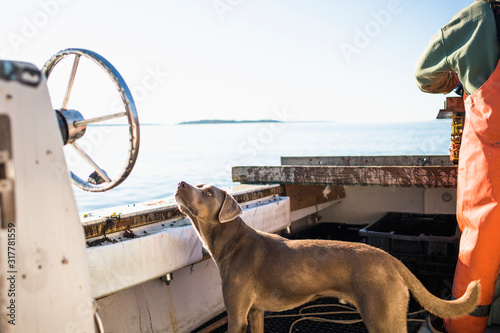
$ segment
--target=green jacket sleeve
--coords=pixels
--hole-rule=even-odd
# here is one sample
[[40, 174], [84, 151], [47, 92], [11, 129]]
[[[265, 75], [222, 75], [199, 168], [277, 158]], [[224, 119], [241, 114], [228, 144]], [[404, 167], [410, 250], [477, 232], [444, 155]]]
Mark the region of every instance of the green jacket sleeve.
[[482, 86], [495, 70], [500, 57], [500, 45], [498, 41], [494, 15], [487, 1], [478, 1], [465, 8], [454, 16], [449, 23], [442, 28], [436, 35], [432, 37], [427, 48], [417, 61], [415, 71], [415, 76], [418, 86], [422, 91], [432, 93], [449, 93], [461, 82], [467, 95], [473, 94]]
[[415, 72], [415, 77], [417, 81], [417, 84], [422, 91], [430, 93], [450, 93], [459, 83], [457, 75], [449, 63], [445, 46], [443, 39], [443, 33], [441, 29], [430, 41], [427, 48], [417, 61]]

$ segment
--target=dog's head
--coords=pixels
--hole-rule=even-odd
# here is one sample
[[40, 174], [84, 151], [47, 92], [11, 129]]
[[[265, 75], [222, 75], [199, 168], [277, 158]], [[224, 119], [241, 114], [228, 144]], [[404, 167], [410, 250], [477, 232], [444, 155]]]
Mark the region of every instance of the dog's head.
[[214, 186], [205, 184], [194, 186], [182, 181], [178, 185], [175, 196], [180, 211], [186, 214], [196, 223], [203, 222], [211, 224], [216, 223], [225, 223], [233, 220], [242, 213], [241, 207], [230, 194]]

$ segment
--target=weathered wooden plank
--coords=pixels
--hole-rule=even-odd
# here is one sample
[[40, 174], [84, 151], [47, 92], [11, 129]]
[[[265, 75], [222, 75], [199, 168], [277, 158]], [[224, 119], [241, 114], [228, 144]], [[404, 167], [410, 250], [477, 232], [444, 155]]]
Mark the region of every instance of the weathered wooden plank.
[[409, 155], [399, 156], [393, 155], [395, 156], [320, 156], [298, 157], [281, 157], [281, 165], [305, 165], [318, 166], [322, 165], [329, 166], [452, 166], [449, 155]]
[[108, 234], [115, 232], [122, 231], [128, 228], [132, 228], [167, 220], [183, 215], [176, 206], [167, 206], [169, 207], [160, 208], [152, 211], [140, 212], [132, 214], [128, 214], [123, 216], [119, 215], [115, 217], [108, 217], [100, 219], [88, 224], [84, 225], [85, 237], [90, 238], [104, 235], [104, 231]]
[[339, 199], [345, 198], [345, 191], [343, 186], [325, 185], [305, 185], [285, 184], [285, 195], [290, 197], [290, 209], [293, 211], [303, 208]]
[[241, 166], [232, 168], [232, 175], [233, 181], [249, 184], [272, 183], [288, 184], [345, 185], [358, 185], [362, 186], [373, 185], [411, 187], [455, 187], [457, 179], [457, 168], [453, 166], [427, 166], [423, 167], [393, 166], [292, 166], [270, 166], [266, 167], [250, 166]]
[[[183, 216], [175, 204], [167, 205], [154, 209], [150, 209], [123, 215], [118, 215], [115, 217], [104, 217], [84, 224], [84, 229], [86, 238], [90, 238], [104, 235], [104, 230], [108, 234], [119, 231], [123, 231], [128, 228], [132, 228], [168, 220], [178, 217]], [[240, 192], [233, 195], [238, 203], [242, 203], [270, 196], [281, 195], [284, 193], [284, 188], [279, 185], [261, 187], [257, 189]]]

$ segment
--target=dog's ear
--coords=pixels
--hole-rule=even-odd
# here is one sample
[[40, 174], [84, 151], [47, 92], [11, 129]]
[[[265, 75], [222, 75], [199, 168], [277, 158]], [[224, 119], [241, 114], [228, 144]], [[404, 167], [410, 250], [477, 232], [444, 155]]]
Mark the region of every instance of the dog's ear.
[[224, 203], [223, 201], [222, 207], [219, 213], [219, 219], [220, 223], [223, 223], [228, 222], [233, 220], [237, 217], [242, 214], [242, 209], [241, 207], [232, 196], [227, 193], [225, 193]]

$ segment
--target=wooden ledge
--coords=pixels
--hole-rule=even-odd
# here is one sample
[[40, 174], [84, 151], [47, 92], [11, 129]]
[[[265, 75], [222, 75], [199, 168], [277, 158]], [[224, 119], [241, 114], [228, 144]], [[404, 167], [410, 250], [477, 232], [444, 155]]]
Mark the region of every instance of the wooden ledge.
[[249, 184], [261, 184], [268, 183], [291, 184], [332, 185], [355, 185], [362, 186], [375, 185], [405, 187], [446, 188], [456, 187], [457, 181], [457, 166], [326, 166], [243, 166], [233, 167], [232, 172], [233, 181]]
[[[173, 200], [165, 202], [163, 201], [138, 204], [131, 208], [127, 206], [102, 210], [83, 215], [82, 221], [84, 228], [86, 239], [94, 237], [103, 236], [105, 231], [107, 235], [114, 232], [123, 231], [128, 228], [132, 228], [184, 217]], [[283, 186], [277, 185], [252, 186], [237, 186], [227, 189], [235, 198], [237, 202], [242, 203], [260, 199], [271, 196], [280, 195], [284, 192]]]

